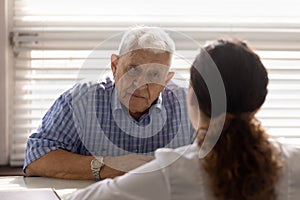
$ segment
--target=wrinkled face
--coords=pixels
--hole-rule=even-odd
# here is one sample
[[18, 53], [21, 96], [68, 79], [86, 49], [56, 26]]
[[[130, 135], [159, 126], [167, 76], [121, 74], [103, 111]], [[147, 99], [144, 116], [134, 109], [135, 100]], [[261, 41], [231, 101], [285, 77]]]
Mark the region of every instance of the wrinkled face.
[[143, 114], [148, 111], [149, 108], [152, 104], [158, 97], [160, 93], [164, 88], [168, 81], [173, 77], [174, 73], [169, 72], [169, 68], [171, 63], [171, 55], [166, 52], [155, 53], [149, 50], [139, 49], [140, 50], [135, 50], [124, 55], [119, 58], [115, 55], [112, 55], [111, 60], [111, 64], [112, 70], [115, 80], [116, 88], [118, 92], [118, 96], [121, 103], [128, 108], [129, 111], [132, 116], [137, 119]]

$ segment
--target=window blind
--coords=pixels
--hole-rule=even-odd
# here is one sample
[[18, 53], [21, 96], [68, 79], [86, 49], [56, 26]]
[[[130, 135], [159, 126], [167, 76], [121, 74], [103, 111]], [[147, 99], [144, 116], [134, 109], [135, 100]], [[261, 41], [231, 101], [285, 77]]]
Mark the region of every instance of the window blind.
[[155, 0], [151, 1], [103, 1], [87, 0], [83, 1], [59, 0], [14, 0], [14, 7], [13, 28], [11, 32], [11, 42], [14, 54], [14, 65], [10, 67], [14, 74], [11, 87], [11, 110], [9, 119], [11, 142], [10, 164], [14, 166], [22, 165], [24, 157], [25, 146], [27, 138], [38, 126], [46, 111], [60, 94], [71, 87], [83, 78], [99, 76], [109, 71], [109, 62], [111, 53], [116, 53], [123, 31], [136, 24], [159, 26], [167, 29], [176, 43], [177, 53], [172, 65], [178, 80], [188, 78], [188, 70], [197, 53], [197, 49], [208, 40], [220, 38], [234, 37], [248, 41], [260, 56], [268, 70], [270, 81], [267, 99], [263, 107], [257, 115], [271, 135], [288, 138], [300, 138], [299, 128], [300, 124], [300, 16], [298, 10], [297, 1], [290, 0], [282, 1], [264, 1], [254, 0], [250, 2], [245, 2], [234, 0], [223, 2], [215, 0], [210, 1], [188, 0], [180, 2]]

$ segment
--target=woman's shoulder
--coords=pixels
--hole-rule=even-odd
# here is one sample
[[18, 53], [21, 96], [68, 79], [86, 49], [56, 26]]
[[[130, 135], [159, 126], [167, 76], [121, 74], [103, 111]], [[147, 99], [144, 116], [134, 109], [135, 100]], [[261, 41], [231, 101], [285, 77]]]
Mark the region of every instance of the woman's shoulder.
[[162, 159], [160, 158], [167, 159], [171, 159], [175, 157], [182, 156], [188, 159], [194, 157], [198, 153], [199, 149], [196, 143], [194, 143], [192, 144], [183, 146], [175, 149], [167, 148], [161, 148], [156, 150], [155, 153], [155, 157], [158, 159]]
[[275, 147], [279, 152], [281, 156], [282, 156], [286, 159], [293, 159], [296, 157], [300, 158], [300, 140], [294, 139], [293, 140], [289, 139], [270, 139], [270, 141]]
[[165, 165], [163, 166], [162, 171], [166, 178], [169, 185], [170, 191], [171, 196], [177, 199], [208, 199], [212, 199], [212, 194], [206, 188], [207, 183], [208, 179], [207, 174], [201, 166], [200, 160], [198, 155], [199, 153], [199, 148], [196, 142], [192, 144], [175, 149], [160, 149], [156, 151], [156, 159], [161, 166], [161, 162]]
[[199, 150], [197, 144], [191, 144], [189, 145], [184, 146], [174, 149], [169, 148], [165, 148], [157, 149], [155, 152], [155, 157], [158, 162], [162, 167], [166, 167], [172, 164], [175, 165], [180, 165], [180, 163], [184, 163], [186, 164], [190, 162], [186, 162], [187, 160], [191, 161], [192, 160], [198, 159], [198, 152]]
[[277, 195], [279, 200], [283, 199], [287, 199], [287, 196], [289, 196], [289, 199], [299, 199], [300, 193], [299, 187], [300, 183], [300, 161], [299, 163], [300, 157], [300, 142], [294, 139], [295, 140], [285, 139], [277, 139], [275, 140], [270, 140], [274, 145], [278, 151], [279, 153], [279, 157], [282, 162], [282, 167], [279, 173], [279, 181], [277, 185]]

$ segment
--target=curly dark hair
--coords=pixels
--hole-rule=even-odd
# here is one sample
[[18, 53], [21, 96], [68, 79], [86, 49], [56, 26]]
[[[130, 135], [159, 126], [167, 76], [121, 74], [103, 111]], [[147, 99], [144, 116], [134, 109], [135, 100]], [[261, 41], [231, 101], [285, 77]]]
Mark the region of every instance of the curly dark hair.
[[[275, 185], [278, 179], [278, 174], [281, 164], [277, 157], [277, 151], [269, 141], [268, 136], [254, 115], [264, 102], [267, 94], [268, 77], [267, 72], [259, 57], [245, 43], [238, 40], [218, 40], [204, 47], [216, 65], [219, 71], [224, 83], [227, 104], [226, 113], [217, 113], [212, 116], [210, 94], [202, 76], [209, 76], [210, 69], [204, 69], [210, 66], [201, 64], [200, 54], [195, 60], [191, 68], [191, 85], [197, 97], [199, 108], [205, 115], [211, 119], [223, 114], [226, 114], [225, 123], [218, 141], [213, 148], [201, 162], [203, 167], [209, 175], [212, 190], [219, 200], [271, 200], [276, 199]], [[198, 140], [199, 147], [204, 142], [205, 135], [199, 133]]]

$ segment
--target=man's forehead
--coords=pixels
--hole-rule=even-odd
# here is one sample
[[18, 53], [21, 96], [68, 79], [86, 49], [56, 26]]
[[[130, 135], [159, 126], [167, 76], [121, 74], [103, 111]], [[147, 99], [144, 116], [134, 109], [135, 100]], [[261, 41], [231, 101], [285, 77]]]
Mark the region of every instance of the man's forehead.
[[162, 63], [168, 65], [169, 65], [171, 58], [172, 54], [171, 54], [168, 52], [160, 50], [144, 49], [138, 49], [140, 50], [136, 50], [126, 53], [123, 58], [132, 61], [137, 62], [137, 64], [148, 63]]

